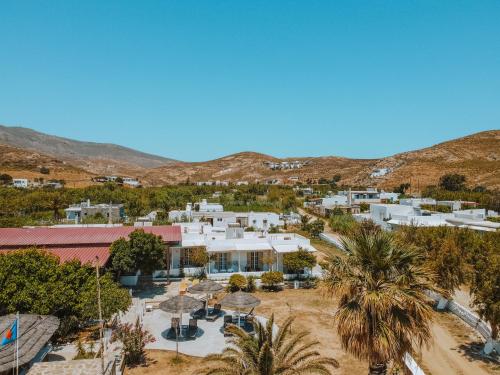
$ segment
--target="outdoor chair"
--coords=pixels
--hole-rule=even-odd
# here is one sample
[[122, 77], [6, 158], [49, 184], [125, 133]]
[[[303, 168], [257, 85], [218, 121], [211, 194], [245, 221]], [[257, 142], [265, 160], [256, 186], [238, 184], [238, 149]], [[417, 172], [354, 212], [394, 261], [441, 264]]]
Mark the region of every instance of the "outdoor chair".
[[187, 337], [192, 338], [194, 338], [196, 335], [198, 328], [197, 323], [197, 319], [190, 319], [189, 322], [187, 334]]
[[232, 324], [233, 324], [233, 319], [232, 315], [224, 315], [224, 322], [223, 326], [224, 334], [225, 338], [227, 336], [232, 336], [232, 334], [227, 331], [227, 327]]
[[215, 304], [213, 309], [210, 311], [206, 317], [207, 322], [208, 321], [215, 321], [220, 316], [221, 308], [221, 304]]
[[180, 319], [175, 317], [171, 319], [171, 327], [168, 333], [168, 336], [172, 336], [175, 337], [180, 335]]
[[207, 310], [203, 308], [200, 309], [192, 313], [192, 317], [195, 319], [202, 319], [206, 316], [207, 312]]

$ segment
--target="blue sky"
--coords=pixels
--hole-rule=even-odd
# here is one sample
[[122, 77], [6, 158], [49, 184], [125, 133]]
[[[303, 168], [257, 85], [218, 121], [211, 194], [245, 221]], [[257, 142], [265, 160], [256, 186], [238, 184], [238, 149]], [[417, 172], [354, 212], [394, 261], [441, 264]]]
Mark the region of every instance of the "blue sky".
[[364, 158], [384, 156], [429, 145], [482, 130], [500, 129], [500, 1], [375, 1], [234, 1], [123, 1], [34, 1], [2, 0], [0, 4], [0, 124], [25, 126], [48, 133], [82, 140], [117, 143], [149, 152], [188, 161], [207, 160], [235, 152], [250, 150], [281, 156], [305, 156], [336, 155]]

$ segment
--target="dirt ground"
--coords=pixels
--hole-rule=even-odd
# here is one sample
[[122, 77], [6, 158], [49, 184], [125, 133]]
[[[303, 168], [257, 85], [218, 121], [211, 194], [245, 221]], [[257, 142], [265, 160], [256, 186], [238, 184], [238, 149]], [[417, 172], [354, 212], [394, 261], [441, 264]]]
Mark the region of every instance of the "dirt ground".
[[433, 340], [428, 347], [422, 348], [421, 358], [416, 359], [427, 375], [453, 374], [460, 375], [477, 375], [500, 374], [500, 363], [496, 360], [483, 356], [481, 353], [484, 343], [481, 337], [470, 327], [453, 314], [446, 312], [437, 312], [432, 326]]

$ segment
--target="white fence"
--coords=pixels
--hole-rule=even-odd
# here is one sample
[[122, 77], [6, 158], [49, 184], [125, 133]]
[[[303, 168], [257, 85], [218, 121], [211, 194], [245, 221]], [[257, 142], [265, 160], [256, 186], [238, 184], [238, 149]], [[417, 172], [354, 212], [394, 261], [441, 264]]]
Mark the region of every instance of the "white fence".
[[[449, 300], [445, 307], [451, 312], [457, 316], [473, 328], [479, 333], [487, 340], [491, 339], [491, 334], [492, 334], [490, 326], [467, 308], [452, 300]], [[433, 299], [437, 302], [442, 299], [442, 295], [428, 290], [427, 294]]]

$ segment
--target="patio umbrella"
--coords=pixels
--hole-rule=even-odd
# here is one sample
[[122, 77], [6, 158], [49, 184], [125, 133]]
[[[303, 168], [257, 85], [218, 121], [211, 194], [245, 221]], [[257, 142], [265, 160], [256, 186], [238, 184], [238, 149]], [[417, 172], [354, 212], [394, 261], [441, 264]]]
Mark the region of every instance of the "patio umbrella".
[[192, 286], [188, 288], [188, 292], [194, 294], [206, 294], [207, 298], [206, 299], [206, 307], [207, 309], [208, 301], [208, 294], [211, 294], [216, 293], [221, 291], [225, 288], [224, 287], [218, 283], [208, 279], [207, 279], [197, 284]]
[[[159, 308], [166, 312], [172, 313], [176, 313], [180, 314], [179, 324], [182, 325], [182, 314], [187, 312], [188, 313], [194, 310], [198, 310], [203, 306], [202, 302], [191, 297], [183, 295], [178, 295], [160, 303]], [[176, 335], [176, 354], [178, 357], [178, 338], [177, 329], [175, 329]]]
[[224, 306], [236, 308], [238, 312], [238, 326], [240, 323], [240, 309], [246, 309], [255, 307], [259, 305], [261, 301], [257, 298], [251, 294], [239, 291], [234, 293], [228, 294], [221, 300], [221, 305]]

